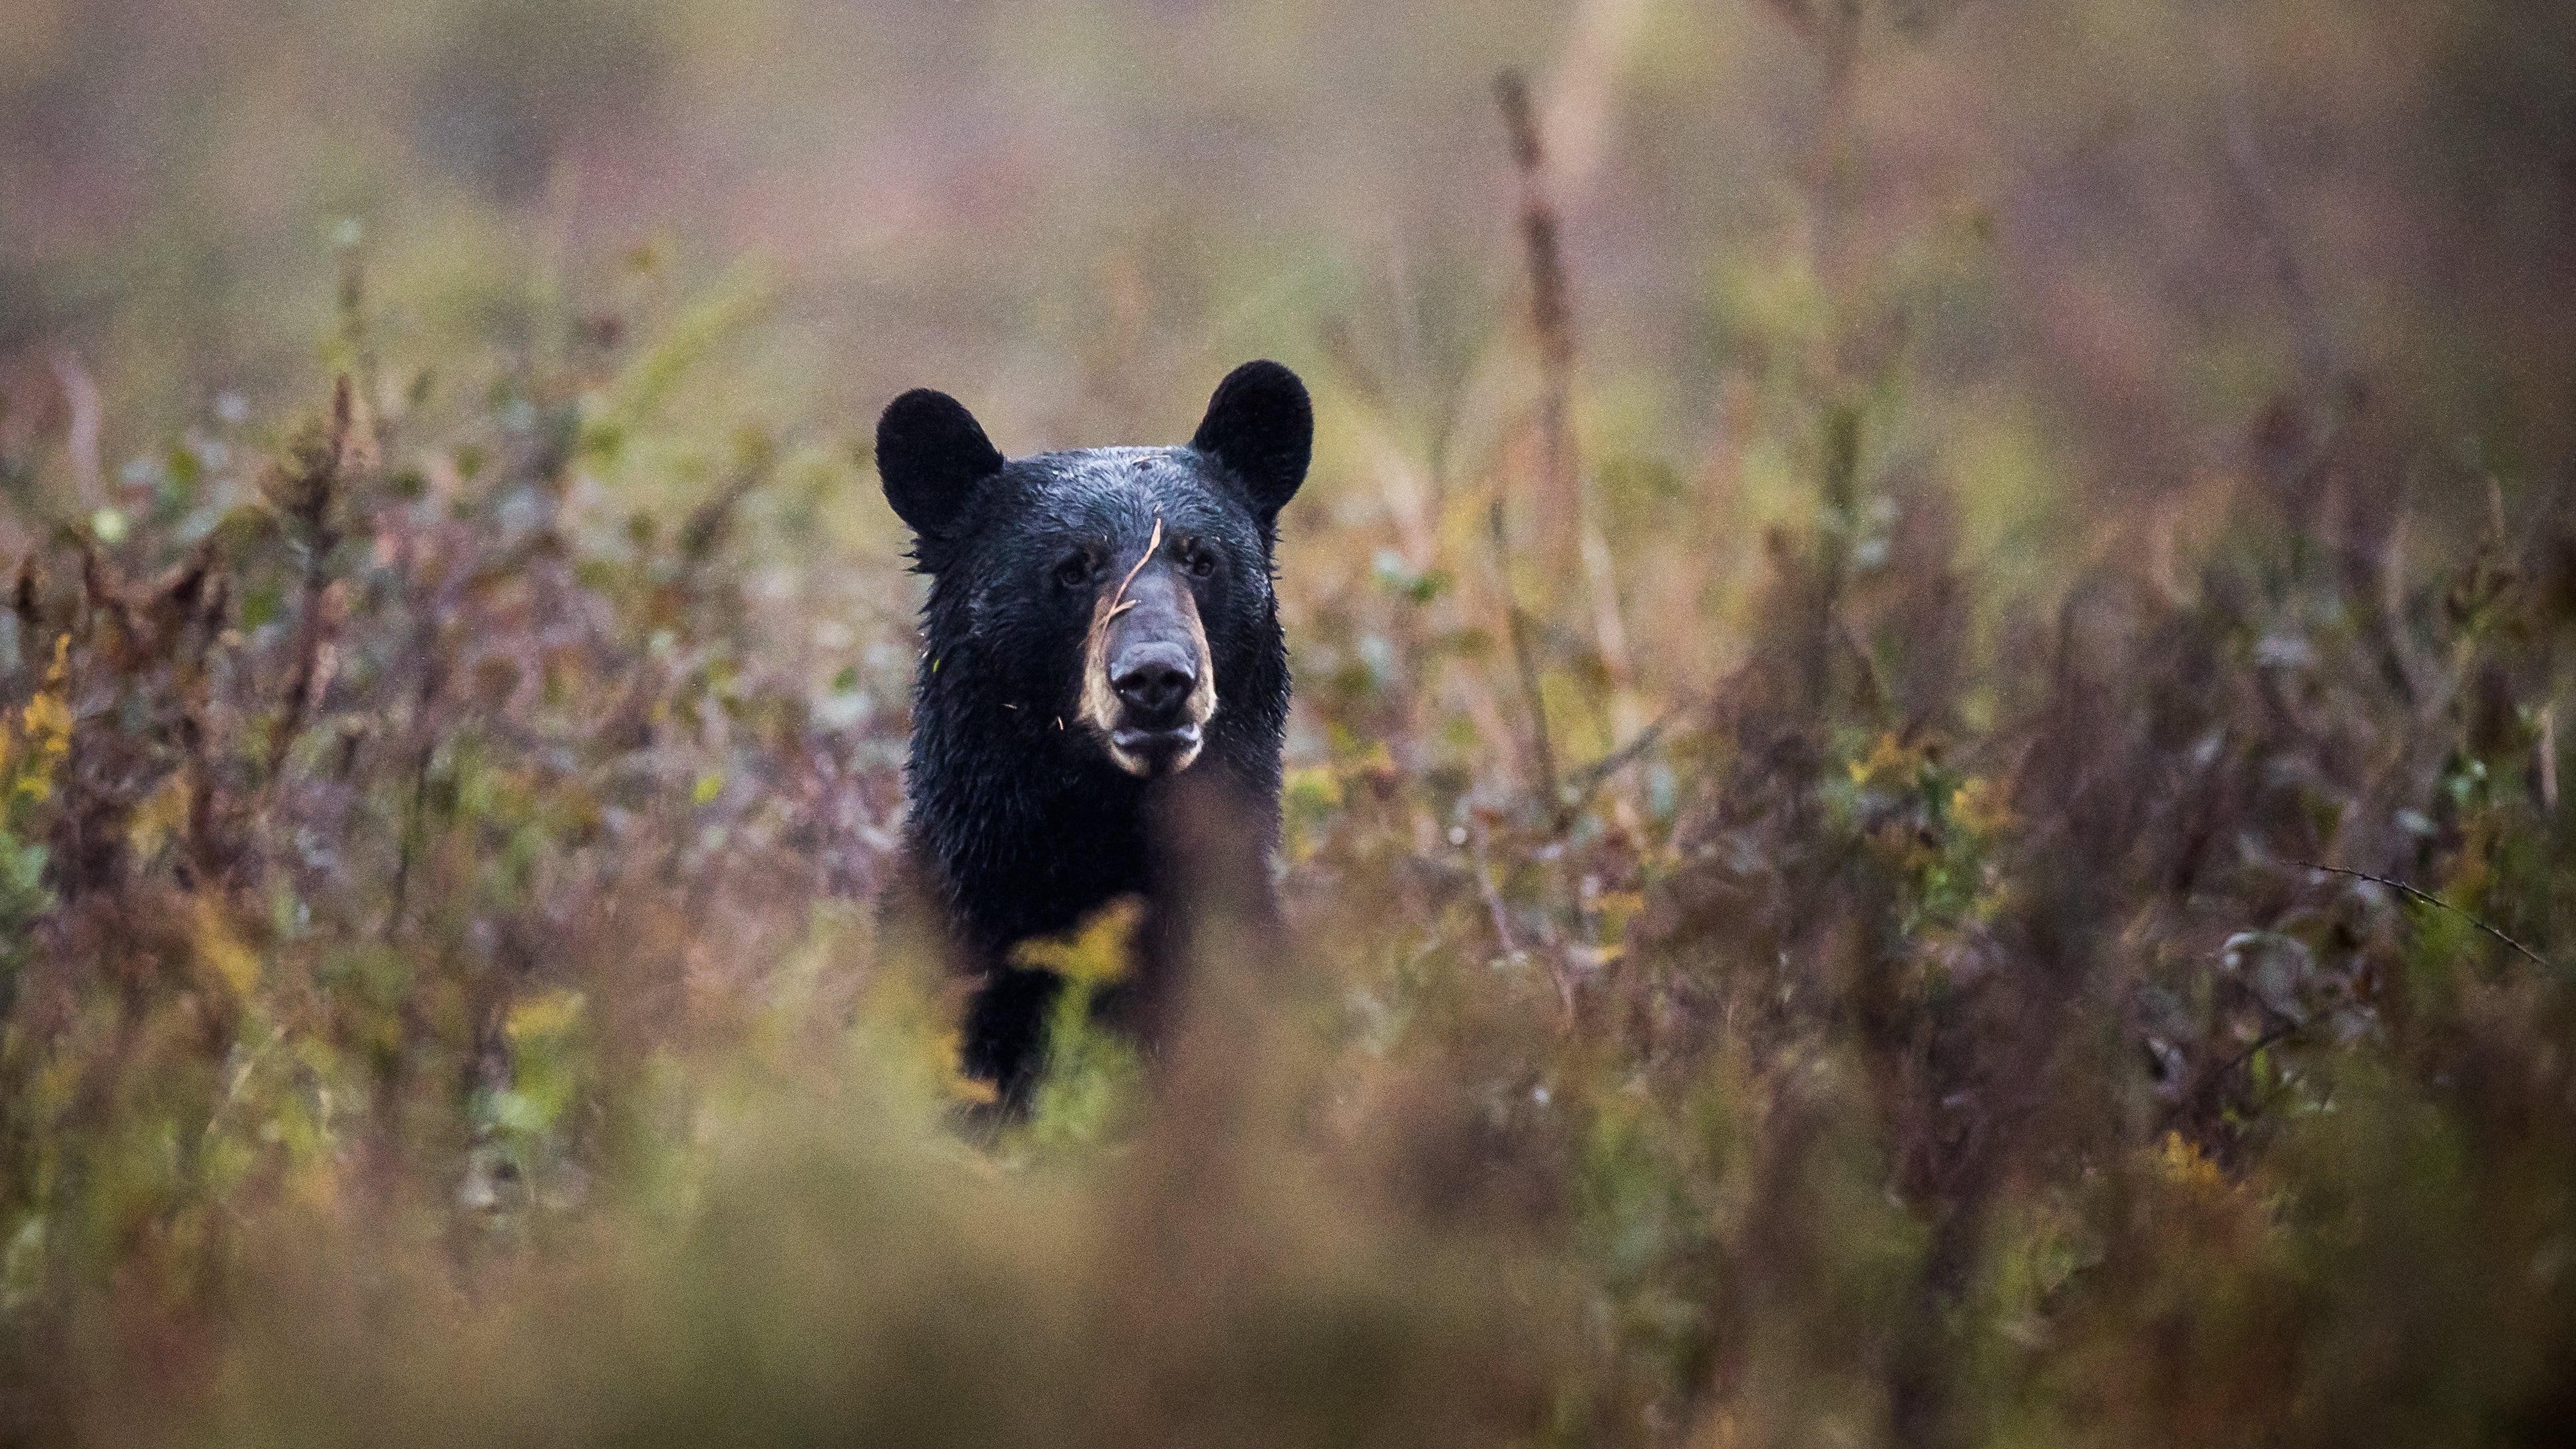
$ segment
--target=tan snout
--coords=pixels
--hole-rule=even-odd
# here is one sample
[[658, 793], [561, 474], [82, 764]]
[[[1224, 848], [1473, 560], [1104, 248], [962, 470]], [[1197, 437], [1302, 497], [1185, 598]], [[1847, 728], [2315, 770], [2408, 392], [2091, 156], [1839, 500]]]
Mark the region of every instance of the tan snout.
[[1106, 591], [1096, 608], [1086, 645], [1079, 715], [1082, 724], [1102, 740], [1112, 761], [1130, 774], [1146, 778], [1185, 770], [1198, 758], [1217, 699], [1213, 665], [1192, 590], [1171, 561], [1149, 555], [1114, 590]]

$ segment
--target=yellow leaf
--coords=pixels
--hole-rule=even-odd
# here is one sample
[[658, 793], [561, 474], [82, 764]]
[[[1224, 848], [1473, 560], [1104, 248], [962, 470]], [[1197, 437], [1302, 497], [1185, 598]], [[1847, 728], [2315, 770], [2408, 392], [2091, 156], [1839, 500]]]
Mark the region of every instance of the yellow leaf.
[[2169, 1131], [2163, 1139], [2160, 1164], [2169, 1179], [2190, 1191], [2221, 1196], [2231, 1190], [2227, 1178], [2215, 1162], [2178, 1132]]
[[1092, 984], [1110, 983], [1124, 977], [1132, 967], [1134, 938], [1143, 914], [1143, 900], [1130, 894], [1110, 901], [1075, 927], [1057, 935], [1026, 940], [1013, 947], [1011, 962], [1020, 967], [1053, 971], [1073, 981]]
[[1875, 781], [1886, 784], [1901, 784], [1914, 774], [1922, 760], [1921, 748], [1904, 746], [1893, 732], [1886, 732], [1877, 739], [1866, 757], [1851, 762], [1848, 770], [1854, 784], [1867, 784]]
[[1992, 782], [1980, 777], [1972, 777], [1961, 784], [1954, 792], [1950, 803], [1953, 817], [1970, 830], [1980, 835], [1994, 835], [2012, 823], [2012, 813], [2001, 791]]
[[129, 818], [127, 830], [128, 845], [133, 857], [139, 862], [151, 860], [169, 839], [179, 833], [187, 821], [191, 796], [189, 769], [183, 766], [175, 770], [134, 809]]
[[952, 1030], [937, 1036], [933, 1049], [942, 1084], [950, 1096], [960, 1101], [989, 1106], [1000, 1100], [998, 1088], [995, 1083], [966, 1075], [964, 1070], [962, 1033]]
[[1606, 921], [1625, 922], [1643, 911], [1646, 903], [1644, 893], [1637, 890], [1604, 891], [1594, 903], [1594, 907]]
[[47, 672], [43, 687], [23, 706], [17, 731], [24, 752], [14, 743], [5, 753], [9, 765], [7, 776], [14, 793], [37, 802], [51, 797], [54, 773], [66, 757], [74, 721], [67, 694], [67, 636], [58, 637], [54, 659]]
[[260, 957], [239, 937], [223, 904], [212, 895], [199, 895], [192, 900], [192, 943], [197, 963], [237, 997], [247, 997], [258, 985], [261, 967]]
[[579, 1021], [585, 1004], [582, 992], [560, 988], [513, 1004], [506, 1013], [503, 1024], [505, 1034], [514, 1045], [559, 1040], [569, 1035]]

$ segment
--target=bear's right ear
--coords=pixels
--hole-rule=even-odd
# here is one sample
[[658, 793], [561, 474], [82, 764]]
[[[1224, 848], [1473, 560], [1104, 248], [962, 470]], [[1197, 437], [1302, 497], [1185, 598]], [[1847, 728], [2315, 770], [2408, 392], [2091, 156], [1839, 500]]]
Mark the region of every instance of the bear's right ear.
[[939, 535], [955, 522], [978, 485], [1000, 471], [1005, 461], [968, 410], [953, 398], [934, 390], [920, 389], [904, 393], [885, 408], [876, 430], [876, 461], [885, 495], [896, 513], [921, 536]]

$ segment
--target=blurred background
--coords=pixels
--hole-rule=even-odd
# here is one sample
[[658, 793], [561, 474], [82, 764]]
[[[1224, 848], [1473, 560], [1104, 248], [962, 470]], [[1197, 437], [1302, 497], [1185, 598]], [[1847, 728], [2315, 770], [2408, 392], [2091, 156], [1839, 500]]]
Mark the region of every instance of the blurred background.
[[[0, 736], [0, 1435], [59, 1439], [1730, 1444], [2543, 1442], [2576, 1416], [2576, 808], [2562, 802], [2576, 609], [2576, 13], [2551, 0], [1466, 0], [1450, 4], [0, 0], [0, 564], [13, 571]], [[1040, 1111], [995, 1136], [956, 1125], [939, 982], [877, 933], [868, 903], [897, 838], [914, 590], [865, 442], [885, 399], [927, 385], [967, 401], [1005, 451], [1184, 438], [1225, 369], [1258, 355], [1298, 368], [1319, 403], [1316, 470], [1284, 521], [1281, 595], [1299, 680], [1281, 880], [1300, 948], [1239, 953], [1213, 909], [1197, 1024], [1156, 1064], [1066, 1018]]]
[[5, 73], [0, 342], [19, 371], [68, 346], [116, 397], [129, 444], [185, 421], [225, 389], [260, 402], [305, 387], [331, 320], [343, 239], [363, 248], [390, 346], [528, 346], [552, 312], [612, 311], [628, 289], [760, 268], [775, 310], [742, 405], [772, 424], [857, 433], [883, 397], [925, 378], [963, 392], [1023, 448], [1182, 425], [1229, 357], [1270, 349], [1348, 388], [1380, 381], [1407, 431], [1451, 444], [1447, 401], [1514, 317], [1513, 171], [1491, 85], [1510, 66], [1538, 82], [1591, 405], [1611, 444], [1668, 460], [1759, 442], [1759, 407], [1744, 394], [1823, 333], [1856, 371], [1901, 345], [1957, 419], [1931, 465], [1964, 475], [2023, 461], [2002, 514], [2179, 491], [2230, 457], [2248, 397], [2369, 371], [2458, 433], [2561, 425], [2567, 339], [2550, 300], [2567, 273], [2567, 23], [2552, 5], [2044, 5], [1787, 3], [1376, 6], [472, 3], [372, 6], [11, 0]]

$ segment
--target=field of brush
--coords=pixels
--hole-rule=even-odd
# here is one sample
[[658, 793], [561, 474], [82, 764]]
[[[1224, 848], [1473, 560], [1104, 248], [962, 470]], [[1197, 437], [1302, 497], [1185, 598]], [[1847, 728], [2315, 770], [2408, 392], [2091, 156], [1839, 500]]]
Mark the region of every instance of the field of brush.
[[[0, 1443], [1865, 1446], [2544, 1444], [2576, 1425], [2576, 535], [2576, 19], [2541, 0], [2219, 8], [2122, 0], [1047, 4], [14, 0], [0, 71]], [[865, 445], [876, 407], [916, 384], [956, 392], [1008, 451], [1181, 439], [1227, 366], [1266, 354], [1297, 367], [1317, 399], [1316, 469], [1283, 518], [1279, 592], [1296, 672], [1275, 935], [1209, 916], [1177, 1031], [1153, 1059], [1084, 1023], [1081, 999], [1123, 969], [1114, 920], [1051, 948], [1076, 983], [1028, 1119], [976, 1127], [954, 1068], [955, 988], [877, 927], [900, 824], [916, 589]]]

